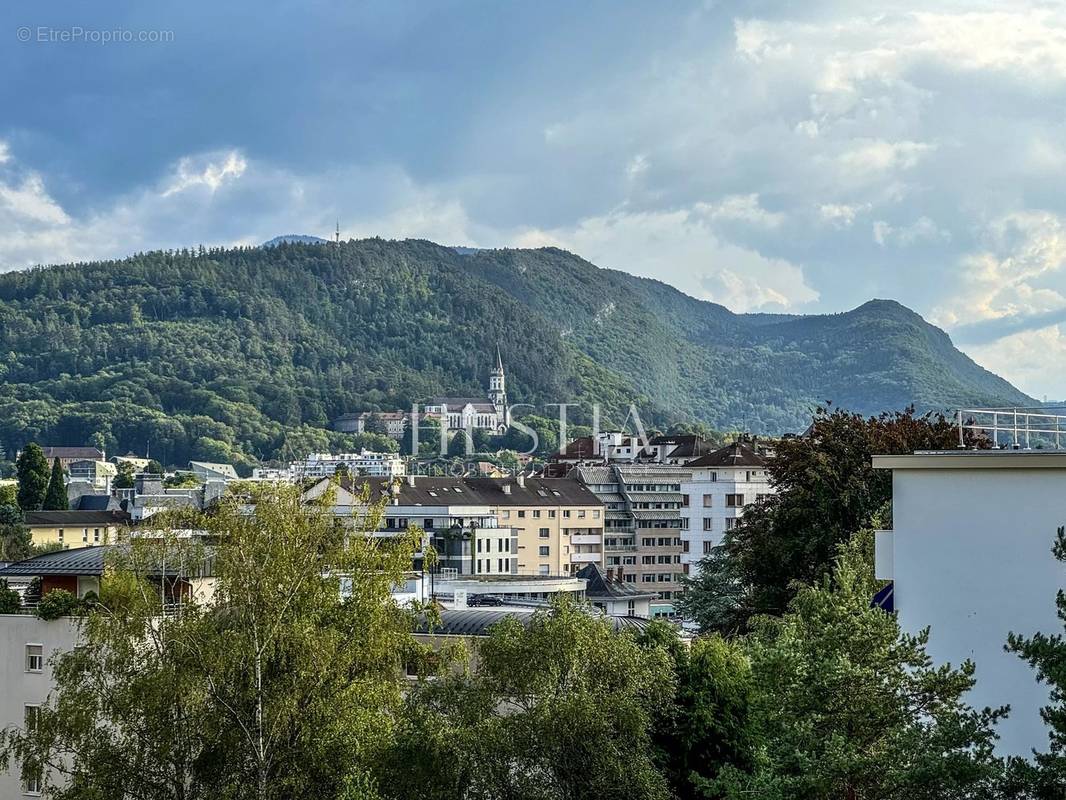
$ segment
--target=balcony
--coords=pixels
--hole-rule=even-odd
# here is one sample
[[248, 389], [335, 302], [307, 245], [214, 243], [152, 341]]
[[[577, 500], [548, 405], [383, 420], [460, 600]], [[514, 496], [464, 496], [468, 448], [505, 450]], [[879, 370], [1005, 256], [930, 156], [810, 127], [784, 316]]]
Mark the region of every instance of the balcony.
[[610, 545], [604, 544], [604, 552], [636, 552], [638, 548], [636, 544], [618, 544]]
[[602, 536], [598, 534], [572, 534], [569, 540], [571, 544], [577, 545], [586, 544], [600, 544], [602, 541]]
[[570, 556], [570, 563], [601, 563], [603, 557], [602, 553], [595, 552], [597, 553], [572, 553]]

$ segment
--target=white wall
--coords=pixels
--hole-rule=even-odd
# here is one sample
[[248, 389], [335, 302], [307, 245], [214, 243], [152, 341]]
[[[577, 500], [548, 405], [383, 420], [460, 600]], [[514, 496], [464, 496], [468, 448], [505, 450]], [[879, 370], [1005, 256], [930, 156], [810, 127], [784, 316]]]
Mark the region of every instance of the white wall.
[[[46, 622], [29, 615], [0, 615], [0, 729], [10, 726], [23, 727], [26, 704], [42, 704], [52, 688], [52, 672], [48, 660], [58, 651], [68, 651], [74, 646], [76, 630], [74, 623], [67, 618]], [[18, 766], [13, 764], [10, 770], [0, 773], [0, 798], [23, 798]], [[29, 643], [42, 644], [45, 663], [42, 673], [26, 672], [25, 647]]]
[[[1047, 734], [1038, 709], [1049, 701], [1047, 691], [1036, 682], [1034, 672], [1020, 658], [1003, 650], [1008, 633], [1063, 632], [1055, 610], [1055, 592], [1064, 585], [1066, 570], [1050, 553], [1057, 527], [1066, 523], [1066, 469], [1023, 469], [1004, 464], [1004, 468], [936, 469], [893, 469], [893, 533], [891, 539], [896, 610], [903, 629], [913, 632], [931, 626], [929, 653], [936, 662], [958, 663], [968, 658], [976, 662], [977, 683], [968, 700], [974, 707], [1012, 705], [1010, 717], [999, 725], [1001, 752], [1028, 755], [1031, 748], [1047, 749]], [[988, 457], [1011, 458], [1008, 453]]]

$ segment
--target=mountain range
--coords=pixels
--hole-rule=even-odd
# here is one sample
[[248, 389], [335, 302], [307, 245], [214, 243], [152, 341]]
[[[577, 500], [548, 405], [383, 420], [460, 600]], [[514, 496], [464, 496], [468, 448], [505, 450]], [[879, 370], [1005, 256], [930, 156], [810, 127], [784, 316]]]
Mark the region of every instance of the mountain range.
[[151, 453], [174, 464], [195, 457], [244, 463], [351, 445], [353, 440], [327, 430], [332, 419], [349, 411], [405, 409], [431, 395], [481, 396], [498, 343], [504, 357], [510, 401], [531, 404], [533, 413], [553, 417], [552, 403], [582, 403], [569, 417], [587, 422], [592, 402], [602, 404], [604, 424], [620, 424], [634, 402], [644, 422], [664, 428], [679, 422], [702, 422], [719, 429], [775, 434], [803, 429], [813, 407], [826, 401], [869, 414], [915, 404], [921, 409], [1035, 404], [1033, 400], [956, 349], [947, 334], [897, 302], [875, 299], [845, 313], [809, 316], [735, 313], [720, 305], [692, 298], [663, 283], [596, 266], [562, 249], [459, 250], [419, 240], [306, 243], [288, 235], [270, 247], [150, 252], [117, 261], [46, 267], [0, 275], [0, 442], [9, 454], [31, 440], [52, 444], [88, 444]]

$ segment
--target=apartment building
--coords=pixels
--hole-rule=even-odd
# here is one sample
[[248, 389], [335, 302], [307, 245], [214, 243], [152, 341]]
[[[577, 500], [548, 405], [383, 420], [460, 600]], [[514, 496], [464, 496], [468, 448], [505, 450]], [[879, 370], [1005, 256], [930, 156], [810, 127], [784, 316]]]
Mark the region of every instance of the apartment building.
[[72, 549], [102, 545], [115, 542], [119, 529], [130, 524], [130, 515], [124, 511], [69, 510], [65, 511], [35, 511], [25, 512], [24, 519], [34, 546], [58, 546], [64, 549]]
[[687, 463], [684, 468], [691, 471], [691, 478], [682, 482], [681, 534], [682, 546], [681, 562], [684, 574], [696, 574], [700, 560], [722, 543], [725, 533], [734, 527], [743, 514], [745, 506], [762, 499], [772, 492], [768, 479], [765, 456], [748, 443], [736, 442]]
[[[337, 483], [324, 478], [303, 494], [308, 500], [320, 497], [332, 487], [334, 513], [357, 522], [363, 519], [370, 505], [385, 502], [385, 507], [376, 536], [387, 537], [402, 534], [412, 527], [420, 528], [425, 534], [424, 542], [432, 545], [437, 554], [439, 569], [452, 570], [458, 575], [508, 575], [517, 573], [518, 538], [516, 529], [500, 523], [496, 508], [462, 478], [409, 476], [403, 479], [345, 477]], [[422, 569], [420, 554], [414, 568]]]
[[[892, 581], [892, 601], [901, 627], [912, 634], [930, 628], [927, 650], [934, 662], [958, 664], [969, 658], [976, 665], [975, 686], [964, 698], [973, 707], [1010, 705], [1010, 714], [997, 724], [999, 754], [1029, 756], [1032, 750], [1048, 750], [1048, 732], [1039, 711], [1050, 702], [1048, 686], [1037, 682], [1034, 671], [1020, 657], [1003, 649], [1009, 633], [1061, 635], [1063, 626], [1056, 613], [1055, 593], [1066, 588], [1066, 572], [1051, 552], [1057, 529], [1066, 523], [1066, 452], [1051, 450], [961, 450], [873, 456], [873, 468], [892, 470], [892, 530], [876, 533], [876, 577]], [[1013, 423], [1028, 430], [1048, 421], [1032, 414], [1035, 420]]]
[[681, 538], [683, 497], [681, 483], [691, 480], [691, 472], [685, 468], [668, 464], [612, 464], [603, 466], [579, 467], [574, 471], [575, 477], [587, 486], [605, 504], [604, 553], [606, 572], [611, 579], [619, 576], [622, 581], [656, 593], [659, 599], [650, 608], [652, 616], [674, 616], [673, 601], [681, 588], [680, 583], [683, 576]]
[[517, 533], [517, 556], [516, 573], [526, 575], [545, 575], [568, 576], [575, 574], [588, 564], [603, 565], [604, 507], [597, 496], [577, 480], [525, 477], [520, 475], [513, 478], [468, 478], [463, 482], [479, 492], [484, 501], [495, 507], [499, 524], [513, 527]]
[[[0, 615], [0, 709], [0, 730], [33, 725], [38, 708], [43, 704], [53, 688], [53, 677], [50, 659], [56, 654], [72, 650], [78, 642], [79, 624], [69, 616], [49, 621], [37, 618], [33, 598], [26, 598], [20, 613]], [[63, 589], [82, 597], [91, 592], [98, 594], [110, 546], [101, 546], [50, 552], [0, 568], [0, 580], [6, 580], [12, 585], [26, 585], [39, 578], [42, 596], [55, 589]], [[190, 596], [200, 600], [211, 595], [214, 578], [208, 575], [187, 575], [169, 567], [150, 578], [156, 585], [163, 602], [170, 605]], [[43, 774], [22, 780], [19, 765], [14, 764], [0, 773], [0, 798], [32, 797], [41, 795]]]

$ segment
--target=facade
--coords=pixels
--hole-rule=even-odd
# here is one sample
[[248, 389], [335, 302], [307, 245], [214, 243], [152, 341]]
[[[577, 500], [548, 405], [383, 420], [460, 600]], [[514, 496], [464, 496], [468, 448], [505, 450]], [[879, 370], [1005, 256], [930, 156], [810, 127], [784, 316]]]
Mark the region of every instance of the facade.
[[408, 413], [400, 411], [390, 412], [363, 412], [343, 415], [334, 420], [333, 425], [334, 430], [345, 433], [362, 434], [367, 432], [367, 424], [373, 416], [379, 417], [385, 428], [385, 434], [396, 439], [401, 439], [406, 429]]
[[577, 466], [595, 466], [642, 463], [653, 464], [684, 465], [713, 451], [714, 447], [697, 435], [663, 435], [644, 440], [639, 437], [617, 431], [605, 431], [592, 436], [579, 437], [571, 441], [559, 452], [553, 455], [545, 467], [545, 475], [561, 477]]
[[686, 463], [686, 470], [691, 470], [691, 478], [680, 485], [683, 498], [681, 513], [682, 564], [684, 574], [695, 574], [700, 560], [721, 544], [725, 533], [734, 527], [743, 514], [745, 506], [762, 499], [771, 493], [764, 456], [748, 443], [737, 442]]
[[66, 550], [103, 545], [115, 542], [119, 528], [127, 526], [131, 520], [130, 515], [122, 511], [67, 510], [69, 511], [39, 511], [25, 512], [25, 524], [29, 529], [33, 544], [37, 546], [59, 546]]
[[105, 460], [105, 453], [94, 447], [46, 446], [42, 448], [50, 467], [54, 460], [58, 458], [64, 470], [68, 470], [71, 462], [84, 460], [99, 461]]
[[[443, 568], [455, 570], [457, 575], [504, 575], [572, 577], [586, 564], [603, 564], [604, 506], [594, 494], [577, 481], [571, 479], [447, 477], [407, 476], [404, 480], [377, 478], [341, 480], [335, 501], [338, 515], [357, 516], [366, 510], [359, 494], [365, 485], [371, 502], [387, 501], [380, 535], [394, 535], [416, 525], [423, 530], [438, 554]], [[320, 496], [330, 485], [324, 480], [308, 491], [307, 497]]]
[[658, 601], [652, 604], [652, 616], [674, 616], [674, 596], [679, 592], [682, 578], [682, 483], [690, 481], [692, 473], [685, 468], [663, 464], [613, 464], [605, 466], [577, 467], [574, 475], [601, 499], [605, 507], [604, 548], [607, 575], [658, 594]]
[[520, 475], [513, 478], [467, 478], [463, 482], [473, 488], [494, 508], [499, 524], [513, 527], [517, 533], [517, 556], [516, 573], [523, 575], [546, 575], [567, 576], [575, 574], [587, 564], [603, 565], [603, 542], [604, 508], [598, 497], [576, 480], [525, 477]]
[[117, 466], [112, 463], [100, 460], [83, 459], [70, 462], [66, 468], [68, 483], [86, 483], [95, 489], [110, 490], [111, 481], [117, 474]]
[[189, 468], [196, 478], [203, 481], [227, 481], [239, 479], [233, 466], [229, 464], [194, 461], [189, 461]]
[[443, 429], [452, 432], [464, 430], [486, 430], [495, 433], [504, 433], [510, 425], [510, 414], [506, 391], [506, 380], [500, 351], [498, 346], [496, 364], [490, 372], [487, 398], [435, 397], [423, 406], [423, 415], [437, 419]]
[[[33, 724], [35, 709], [44, 703], [53, 687], [53, 675], [49, 661], [55, 654], [70, 651], [77, 645], [79, 627], [72, 618], [66, 617], [50, 621], [41, 620], [34, 615], [33, 599], [24, 596], [24, 613], [0, 616], [0, 711], [0, 730]], [[104, 546], [51, 552], [0, 568], [0, 580], [8, 580], [13, 587], [40, 578], [42, 596], [55, 589], [66, 589], [83, 599], [89, 591], [99, 594], [106, 554], [111, 548]], [[186, 576], [167, 569], [167, 580], [159, 582], [160, 594], [168, 604], [190, 596], [202, 601], [211, 596], [214, 579], [208, 575]], [[12, 798], [41, 795], [40, 781], [32, 778], [26, 783], [21, 779], [19, 766], [13, 764], [8, 770], [0, 772], [0, 798]]]
[[873, 457], [874, 468], [892, 470], [892, 530], [876, 534], [876, 575], [892, 581], [893, 604], [902, 628], [914, 634], [929, 626], [928, 652], [934, 662], [958, 664], [969, 658], [976, 664], [976, 685], [964, 700], [975, 707], [1010, 705], [1010, 715], [997, 725], [999, 753], [1028, 756], [1033, 748], [1046, 752], [1049, 736], [1038, 710], [1049, 703], [1048, 686], [1039, 684], [1032, 669], [1016, 655], [1003, 650], [1009, 634], [1062, 633], [1062, 622], [1056, 615], [1055, 594], [1066, 587], [1063, 565], [1050, 552], [1058, 527], [1066, 523], [1066, 452], [1011, 450], [960, 450]]
[[327, 453], [312, 453], [305, 459], [291, 463], [289, 467], [289, 480], [299, 481], [309, 478], [320, 478], [334, 475], [338, 467], [345, 465], [351, 475], [363, 475], [369, 477], [403, 477], [406, 473], [406, 465], [404, 459], [397, 454], [375, 452], [364, 449], [359, 453], [343, 453], [334, 455]]

